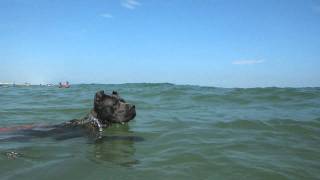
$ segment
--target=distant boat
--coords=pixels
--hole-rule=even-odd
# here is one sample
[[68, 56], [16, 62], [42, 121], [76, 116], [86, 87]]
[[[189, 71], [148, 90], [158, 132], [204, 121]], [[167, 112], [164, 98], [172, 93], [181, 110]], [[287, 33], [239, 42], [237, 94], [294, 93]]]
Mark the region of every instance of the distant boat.
[[6, 83], [0, 82], [0, 86], [10, 86], [14, 87], [19, 86], [31, 86], [31, 84], [27, 82], [23, 83], [14, 83], [16, 82], [10, 83]]
[[0, 87], [8, 87], [12, 84], [10, 83], [4, 83], [0, 82]]
[[64, 82], [66, 83], [61, 83], [60, 81], [59, 85], [59, 88], [70, 88], [70, 85], [68, 81]]
[[11, 86], [11, 83], [4, 83], [0, 82], [0, 87], [6, 87], [6, 88]]
[[13, 83], [12, 86], [15, 87], [20, 87], [27, 86], [31, 86], [31, 84], [27, 82], [23, 83]]

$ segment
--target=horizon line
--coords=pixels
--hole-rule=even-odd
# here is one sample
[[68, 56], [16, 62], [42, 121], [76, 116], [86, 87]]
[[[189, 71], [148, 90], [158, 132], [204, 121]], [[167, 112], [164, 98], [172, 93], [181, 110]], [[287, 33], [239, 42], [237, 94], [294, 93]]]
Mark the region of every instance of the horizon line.
[[[226, 87], [210, 85], [189, 84], [180, 83], [160, 82], [137, 82], [129, 83], [131, 82], [117, 83], [103, 83], [94, 82], [90, 83], [75, 83], [71, 84], [71, 86], [78, 85], [118, 85], [137, 84], [165, 84], [179, 86], [188, 86], [207, 87], [214, 88], [233, 89], [242, 89], [261, 88], [320, 88], [320, 86], [259, 86], [245, 87], [234, 86]], [[46, 83], [42, 84], [42, 83], [37, 84], [31, 83], [4, 83], [0, 82], [0, 87], [3, 86], [10, 86], [14, 85], [19, 86], [44, 86], [51, 85], [56, 86], [59, 84], [53, 83]]]

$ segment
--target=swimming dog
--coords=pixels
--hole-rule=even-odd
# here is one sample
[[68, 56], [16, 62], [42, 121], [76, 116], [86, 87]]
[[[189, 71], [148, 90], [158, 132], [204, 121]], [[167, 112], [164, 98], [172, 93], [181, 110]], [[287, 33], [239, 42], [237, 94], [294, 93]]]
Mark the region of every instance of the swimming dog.
[[123, 123], [128, 122], [136, 116], [135, 105], [128, 103], [118, 95], [117, 91], [113, 91], [111, 95], [105, 94], [104, 91], [99, 91], [95, 94], [94, 101], [94, 106], [90, 113], [86, 117], [82, 119], [75, 119], [55, 126], [58, 127], [76, 127], [81, 126], [92, 130], [103, 131], [103, 127], [107, 127], [113, 123]]
[[[12, 137], [5, 140], [22, 140], [28, 137], [42, 137], [53, 136], [57, 139], [65, 139], [80, 136], [79, 132], [81, 133], [86, 132], [90, 132], [90, 134], [101, 134], [104, 128], [109, 126], [114, 123], [124, 123], [128, 122], [133, 119], [136, 115], [135, 105], [128, 103], [122, 98], [119, 95], [116, 91], [113, 91], [112, 94], [107, 94], [103, 91], [97, 91], [94, 97], [93, 108], [88, 115], [81, 119], [74, 119], [60, 124], [44, 126], [36, 126], [32, 125], [22, 126], [10, 128], [0, 128], [0, 132], [11, 132], [15, 134], [20, 134], [24, 136], [18, 136]], [[73, 133], [73, 131], [80, 130], [82, 131], [76, 131], [79, 133]]]

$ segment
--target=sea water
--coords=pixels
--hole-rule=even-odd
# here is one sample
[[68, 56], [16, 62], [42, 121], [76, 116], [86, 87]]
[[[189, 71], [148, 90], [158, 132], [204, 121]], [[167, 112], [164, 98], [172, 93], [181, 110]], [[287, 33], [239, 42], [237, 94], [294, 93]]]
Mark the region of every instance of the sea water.
[[[141, 84], [93, 85], [75, 85], [68, 89], [60, 89], [56, 87], [35, 86], [21, 87], [0, 87], [0, 128], [39, 124], [48, 125], [61, 123], [72, 119], [84, 117], [92, 108], [95, 91], [102, 90], [110, 94], [114, 89], [127, 101], [136, 105], [137, 117], [127, 124], [116, 124], [104, 130], [103, 134], [106, 138], [99, 143], [86, 136], [60, 140], [50, 137], [36, 137], [29, 139], [16, 139], [8, 140], [8, 133], [0, 132], [0, 179], [37, 179], [41, 180], [52, 179], [89, 179], [137, 179], [142, 180], [179, 179], [183, 180], [190, 179], [314, 179], [320, 178], [320, 88], [221, 88], [166, 84]], [[120, 138], [122, 137], [139, 137], [137, 138]]]

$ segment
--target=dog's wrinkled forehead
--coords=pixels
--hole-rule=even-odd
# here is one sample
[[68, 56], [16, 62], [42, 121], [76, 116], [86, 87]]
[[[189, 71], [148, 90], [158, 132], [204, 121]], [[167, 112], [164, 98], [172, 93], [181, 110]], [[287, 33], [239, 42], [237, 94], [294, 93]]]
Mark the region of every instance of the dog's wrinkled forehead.
[[103, 105], [101, 104], [106, 105], [111, 105], [111, 106], [118, 101], [124, 102], [125, 101], [121, 98], [120, 97], [116, 91], [113, 91], [111, 95], [105, 94], [104, 91], [98, 91], [95, 95], [94, 101], [95, 105]]

